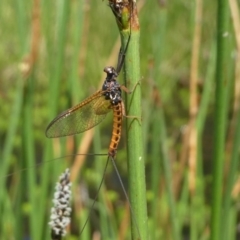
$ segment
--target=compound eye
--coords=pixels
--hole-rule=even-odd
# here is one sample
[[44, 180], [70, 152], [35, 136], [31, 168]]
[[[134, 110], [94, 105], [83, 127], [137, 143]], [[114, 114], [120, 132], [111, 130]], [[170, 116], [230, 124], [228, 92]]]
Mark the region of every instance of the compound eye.
[[104, 72], [109, 73], [111, 74], [112, 72], [112, 68], [110, 67], [105, 67], [104, 70]]

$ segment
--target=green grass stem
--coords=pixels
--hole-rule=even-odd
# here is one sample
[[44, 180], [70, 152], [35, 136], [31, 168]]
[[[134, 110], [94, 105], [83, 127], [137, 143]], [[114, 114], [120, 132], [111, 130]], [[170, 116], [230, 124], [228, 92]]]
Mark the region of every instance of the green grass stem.
[[226, 188], [223, 200], [223, 209], [222, 220], [223, 238], [221, 239], [232, 239], [227, 237], [231, 231], [231, 225], [229, 224], [230, 220], [229, 221], [230, 216], [230, 212], [229, 210], [232, 206], [233, 205], [232, 200], [232, 192], [233, 186], [236, 180], [238, 166], [239, 164], [239, 155], [240, 137], [240, 133], [239, 135], [240, 129], [240, 109], [238, 109], [238, 112], [236, 122], [236, 127], [234, 133], [233, 145], [230, 162], [230, 166], [227, 179], [226, 180]]
[[161, 148], [163, 163], [163, 168], [166, 185], [167, 195], [168, 204], [170, 213], [170, 219], [172, 227], [172, 235], [174, 240], [179, 240], [180, 238], [180, 232], [178, 216], [174, 197], [173, 193], [172, 182], [173, 177], [172, 176], [172, 171], [171, 162], [168, 155], [168, 151], [166, 139], [167, 139], [166, 127], [165, 123], [164, 114], [162, 109], [160, 109], [158, 115], [159, 113], [159, 118], [158, 118], [160, 121], [159, 126], [160, 124], [160, 134]]
[[203, 91], [200, 104], [197, 118], [197, 122], [198, 134], [200, 138], [202, 137], [202, 133], [204, 125], [206, 120], [208, 108], [210, 104], [211, 96], [212, 96], [213, 88], [214, 80], [213, 82], [215, 72], [216, 60], [216, 47], [215, 40], [212, 44], [212, 46], [210, 52], [210, 57], [207, 70], [206, 72], [206, 76], [205, 78]]
[[[10, 165], [11, 163], [10, 158], [11, 160], [11, 154], [13, 150], [14, 146], [14, 138], [17, 132], [17, 128], [19, 123], [20, 118], [23, 99], [23, 86], [24, 82], [22, 78], [20, 77], [19, 76], [18, 83], [16, 89], [15, 98], [13, 104], [9, 121], [9, 125], [11, 126], [8, 130], [6, 136], [5, 145], [4, 143], [3, 150], [1, 156], [1, 162], [0, 175], [2, 176], [6, 176], [9, 170]], [[0, 209], [1, 215], [3, 212], [4, 201], [6, 195], [4, 194], [5, 192], [5, 187], [4, 187], [6, 179], [3, 179], [0, 183]], [[0, 217], [0, 237], [2, 232], [1, 227], [2, 229], [4, 219]]]
[[[27, 84], [25, 88], [24, 100], [23, 107], [23, 120], [22, 124], [23, 128], [23, 133], [22, 131], [24, 141], [23, 142], [23, 158], [26, 163], [27, 168], [31, 168], [33, 166], [35, 155], [33, 131], [33, 124], [32, 120], [33, 112], [33, 108], [32, 103], [33, 105], [34, 85], [34, 81], [33, 74], [27, 79]], [[27, 193], [30, 205], [31, 210], [29, 211], [30, 219], [30, 232], [34, 239], [39, 240], [41, 239], [41, 235], [42, 229], [39, 225], [39, 218], [36, 218], [36, 215], [39, 216], [37, 211], [38, 209], [36, 199], [36, 194], [37, 186], [35, 180], [36, 173], [36, 169], [32, 169], [32, 171], [27, 171], [27, 181], [26, 185], [28, 190]]]
[[[132, 24], [131, 29], [131, 39], [128, 48], [125, 60], [124, 70], [125, 86], [130, 89], [136, 87], [131, 95], [126, 96], [126, 112], [127, 116], [135, 116], [126, 119], [127, 140], [128, 175], [130, 200], [134, 215], [131, 219], [132, 231], [132, 239], [135, 240], [140, 238], [144, 240], [148, 239], [147, 214], [146, 201], [145, 169], [145, 159], [143, 149], [143, 144], [141, 120], [142, 113], [141, 104], [141, 88], [140, 84], [141, 77], [140, 72], [139, 41], [140, 32], [138, 27], [135, 28]], [[129, 37], [130, 32], [128, 28], [128, 31], [121, 31], [122, 39], [122, 47], [125, 47]], [[140, 230], [140, 237], [136, 227]]]
[[226, 100], [227, 91], [226, 87], [228, 76], [228, 64], [229, 56], [228, 47], [229, 37], [224, 35], [229, 33], [229, 8], [227, 0], [218, 0], [217, 21], [217, 52], [216, 75], [215, 105], [215, 125], [214, 134], [213, 157], [213, 178], [212, 201], [211, 230], [211, 240], [217, 240], [221, 239], [221, 235], [222, 231], [221, 226], [222, 192], [223, 177], [224, 155], [224, 148], [226, 125]]
[[[153, 122], [152, 131], [152, 139], [158, 139], [154, 141], [151, 148], [151, 165], [152, 169], [151, 180], [151, 187], [152, 195], [150, 207], [149, 211], [149, 215], [151, 215], [152, 220], [149, 233], [150, 235], [150, 239], [155, 240], [159, 239], [157, 230], [158, 228], [158, 219], [160, 214], [157, 210], [159, 205], [159, 200], [157, 196], [159, 196], [159, 184], [161, 177], [162, 172], [161, 168], [162, 162], [161, 152], [159, 148], [160, 144], [159, 133], [159, 123], [156, 121]], [[154, 118], [152, 119], [156, 119], [158, 118], [158, 108], [153, 108], [157, 110], [157, 111], [155, 111], [150, 115]]]

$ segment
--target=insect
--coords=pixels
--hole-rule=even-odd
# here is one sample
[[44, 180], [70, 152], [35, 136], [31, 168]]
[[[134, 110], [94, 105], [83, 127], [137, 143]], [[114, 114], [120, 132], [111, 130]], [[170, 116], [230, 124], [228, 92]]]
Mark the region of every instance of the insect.
[[105, 117], [108, 112], [112, 110], [113, 112], [113, 125], [112, 136], [108, 152], [109, 156], [115, 157], [117, 147], [120, 140], [121, 134], [122, 119], [124, 110], [124, 107], [121, 95], [121, 86], [117, 81], [117, 77], [119, 73], [112, 67], [105, 67], [104, 71], [107, 75], [101, 90], [100, 90], [77, 105], [65, 111], [52, 120], [48, 126], [46, 130], [46, 136], [52, 138], [66, 136], [75, 134], [83, 132], [99, 124]]
[[[122, 86], [118, 83], [117, 78], [122, 68], [130, 39], [130, 34], [124, 51], [120, 50], [118, 60], [117, 68], [109, 66], [104, 68], [104, 71], [107, 75], [101, 89], [77, 105], [65, 111], [52, 120], [48, 126], [46, 130], [46, 137], [52, 138], [61, 137], [81, 133], [97, 125], [105, 118], [107, 113], [112, 110], [113, 112], [113, 126], [112, 135], [108, 151], [108, 155], [114, 158], [116, 154], [117, 148], [121, 137], [122, 121], [125, 111], [124, 104], [122, 98], [122, 90], [129, 92], [126, 87]], [[116, 7], [114, 9], [112, 4], [110, 6], [116, 15]], [[119, 5], [117, 5], [118, 12], [121, 9]]]

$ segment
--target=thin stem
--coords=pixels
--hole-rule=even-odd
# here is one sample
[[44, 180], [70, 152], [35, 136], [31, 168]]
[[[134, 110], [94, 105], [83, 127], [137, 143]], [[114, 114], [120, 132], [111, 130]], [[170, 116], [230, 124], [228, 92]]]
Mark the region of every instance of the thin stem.
[[231, 16], [232, 16], [235, 35], [237, 48], [238, 54], [237, 52], [238, 57], [236, 58], [235, 73], [235, 85], [234, 90], [235, 88], [234, 99], [234, 111], [231, 124], [229, 136], [228, 135], [229, 142], [233, 141], [232, 142], [231, 156], [229, 164], [229, 169], [228, 176], [226, 179], [226, 188], [225, 193], [223, 199], [222, 227], [223, 231], [223, 239], [234, 239], [229, 237], [229, 233], [230, 235], [232, 231], [232, 226], [236, 225], [230, 221], [232, 212], [232, 197], [232, 193], [235, 181], [236, 181], [236, 176], [238, 175], [239, 153], [240, 137], [239, 133], [240, 129], [240, 110], [239, 106], [240, 92], [240, 86], [238, 81], [240, 74], [240, 58], [239, 60], [240, 52], [240, 37], [239, 33], [240, 29], [240, 24], [239, 9], [236, 0], [231, 0], [229, 1], [231, 12]]
[[226, 125], [226, 96], [227, 94], [226, 87], [228, 75], [227, 66], [228, 57], [229, 53], [227, 52], [228, 48], [228, 39], [227, 35], [229, 30], [228, 26], [229, 18], [229, 9], [227, 0], [218, 0], [217, 35], [217, 53], [216, 76], [215, 106], [215, 125], [214, 138], [213, 167], [214, 165], [213, 174], [213, 180], [212, 203], [211, 230], [211, 240], [219, 240], [222, 232], [220, 225], [221, 218], [222, 196], [222, 183], [223, 177], [224, 155], [224, 145]]
[[172, 182], [173, 177], [172, 176], [170, 161], [168, 154], [167, 144], [166, 139], [167, 139], [166, 126], [164, 117], [164, 113], [162, 109], [159, 109], [159, 117], [160, 121], [159, 123], [160, 127], [160, 131], [161, 151], [163, 162], [164, 176], [166, 180], [166, 186], [168, 202], [170, 209], [170, 219], [172, 227], [172, 231], [173, 239], [176, 240], [180, 239], [179, 222], [178, 215], [177, 213], [175, 200], [173, 195]]
[[[138, 228], [140, 229], [141, 239], [147, 239], [148, 234], [147, 225], [146, 195], [145, 178], [145, 173], [144, 160], [143, 149], [142, 128], [140, 120], [142, 112], [141, 111], [141, 89], [140, 85], [138, 85], [132, 95], [128, 95], [126, 98], [126, 103], [127, 115], [132, 116], [138, 117], [138, 119], [127, 119], [127, 144], [128, 166], [129, 183], [130, 197], [130, 201], [134, 212], [136, 216]], [[128, 88], [132, 89], [140, 80], [140, 70], [139, 47], [139, 34], [140, 36], [139, 27], [133, 25], [131, 31], [131, 40], [129, 44], [124, 66], [125, 74], [125, 84]], [[132, 217], [132, 239], [139, 239], [139, 235]], [[129, 33], [124, 32], [122, 35], [122, 42], [125, 46]], [[132, 17], [137, 17], [134, 13]]]

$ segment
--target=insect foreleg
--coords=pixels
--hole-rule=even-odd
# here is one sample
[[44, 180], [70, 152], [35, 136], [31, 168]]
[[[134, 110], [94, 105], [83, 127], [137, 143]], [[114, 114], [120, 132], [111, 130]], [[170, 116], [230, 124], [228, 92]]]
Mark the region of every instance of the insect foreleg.
[[140, 85], [140, 80], [138, 81], [137, 82], [134, 86], [132, 90], [129, 90], [126, 86], [122, 85], [120, 86], [121, 90], [122, 90], [128, 94], [129, 94], [133, 93], [138, 85]]

